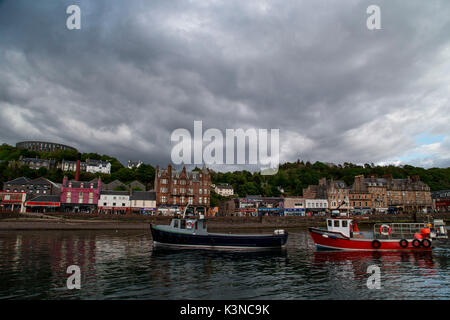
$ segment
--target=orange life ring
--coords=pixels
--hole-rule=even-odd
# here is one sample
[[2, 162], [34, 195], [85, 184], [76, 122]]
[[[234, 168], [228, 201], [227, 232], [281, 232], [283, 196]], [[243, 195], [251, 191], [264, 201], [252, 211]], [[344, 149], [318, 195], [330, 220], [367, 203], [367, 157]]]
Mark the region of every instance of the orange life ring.
[[[385, 224], [381, 225], [379, 231], [381, 232], [379, 233], [386, 236], [391, 234], [391, 227], [388, 225]], [[387, 232], [384, 231], [385, 228], [387, 228]]]

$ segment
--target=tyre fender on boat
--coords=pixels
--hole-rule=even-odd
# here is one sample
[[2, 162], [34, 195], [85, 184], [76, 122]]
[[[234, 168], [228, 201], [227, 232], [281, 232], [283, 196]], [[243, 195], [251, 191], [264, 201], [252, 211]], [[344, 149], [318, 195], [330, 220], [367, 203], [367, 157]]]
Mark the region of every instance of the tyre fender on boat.
[[402, 239], [399, 241], [399, 245], [403, 248], [404, 248], [408, 247], [408, 243], [409, 244], [407, 240], [406, 239]]
[[371, 244], [373, 248], [377, 249], [380, 248], [381, 244], [382, 243], [378, 240], [373, 240]]
[[421, 246], [421, 241], [419, 239], [415, 239], [412, 241], [412, 245], [417, 248]]
[[427, 239], [423, 239], [425, 240], [422, 240], [421, 245], [426, 248], [429, 248], [431, 245], [431, 241]]

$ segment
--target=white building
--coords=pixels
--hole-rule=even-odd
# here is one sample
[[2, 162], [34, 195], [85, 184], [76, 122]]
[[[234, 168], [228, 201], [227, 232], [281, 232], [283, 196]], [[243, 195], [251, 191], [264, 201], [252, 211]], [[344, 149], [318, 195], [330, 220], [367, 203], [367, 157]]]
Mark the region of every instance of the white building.
[[110, 174], [111, 172], [111, 163], [103, 161], [97, 160], [87, 160], [86, 163], [86, 172], [95, 173], [101, 173]]
[[128, 191], [102, 191], [99, 198], [98, 203], [98, 209], [100, 213], [109, 213], [124, 214], [130, 211], [130, 196]]
[[155, 214], [157, 209], [156, 202], [156, 193], [153, 191], [134, 191], [130, 198], [130, 204], [132, 213], [149, 214]]
[[214, 189], [215, 192], [220, 195], [223, 196], [227, 197], [228, 196], [232, 196], [234, 195], [234, 191], [232, 186], [227, 184], [222, 184], [220, 185], [216, 185]]
[[139, 160], [140, 161], [134, 162], [135, 161], [128, 160], [128, 165], [127, 165], [129, 169], [138, 168], [139, 168], [140, 165], [144, 163], [143, 162]]
[[328, 208], [328, 200], [326, 199], [305, 199], [305, 205], [306, 209], [314, 209], [315, 211], [319, 211], [323, 210], [323, 211]]

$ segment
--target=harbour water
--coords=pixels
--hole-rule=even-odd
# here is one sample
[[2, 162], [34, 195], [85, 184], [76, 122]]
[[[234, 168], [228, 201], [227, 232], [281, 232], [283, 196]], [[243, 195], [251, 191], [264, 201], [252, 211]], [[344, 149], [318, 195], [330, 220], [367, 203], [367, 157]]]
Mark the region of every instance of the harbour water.
[[[0, 299], [227, 299], [277, 299], [281, 300], [300, 299], [450, 299], [450, 245], [448, 241], [439, 243], [432, 253], [395, 252], [389, 253], [365, 252], [317, 252], [306, 229], [291, 230], [286, 248], [282, 250], [263, 252], [242, 252], [199, 250], [168, 250], [152, 249], [151, 232], [135, 231], [0, 231]], [[81, 272], [81, 289], [68, 290], [66, 283], [69, 276], [66, 272], [69, 265], [79, 265]], [[369, 289], [367, 284], [370, 274], [366, 271], [371, 264], [380, 267], [381, 289]]]

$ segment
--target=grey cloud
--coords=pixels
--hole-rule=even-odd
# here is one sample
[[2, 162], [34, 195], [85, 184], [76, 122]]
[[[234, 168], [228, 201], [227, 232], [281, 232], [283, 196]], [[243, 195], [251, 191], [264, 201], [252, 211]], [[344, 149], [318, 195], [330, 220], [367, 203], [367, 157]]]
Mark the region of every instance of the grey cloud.
[[[331, 2], [322, 0], [249, 2], [235, 1], [135, 1], [77, 1], [82, 10], [82, 30], [70, 31], [65, 28], [65, 8], [74, 1], [4, 1], [0, 3], [0, 79], [0, 104], [6, 107], [1, 109], [0, 132], [5, 142], [12, 143], [22, 139], [41, 138], [72, 144], [86, 152], [95, 151], [116, 156], [124, 162], [130, 158], [165, 165], [170, 161], [170, 133], [177, 128], [193, 129], [193, 120], [202, 120], [205, 128], [279, 128], [289, 152], [283, 153], [282, 161], [300, 158], [333, 162], [376, 162], [395, 158], [415, 148], [413, 136], [428, 130], [447, 137], [449, 130], [442, 122], [442, 118], [449, 120], [448, 77], [422, 83], [424, 77], [440, 69], [450, 68], [445, 52], [449, 47], [450, 26], [448, 19], [450, 8], [448, 1], [357, 1]], [[379, 4], [382, 11], [382, 30], [370, 31], [365, 27], [366, 9], [369, 4]], [[22, 111], [16, 127], [11, 128], [11, 108]], [[419, 114], [407, 121], [405, 115], [412, 112]], [[433, 156], [438, 165], [449, 163]], [[36, 130], [26, 129], [27, 124]]]

